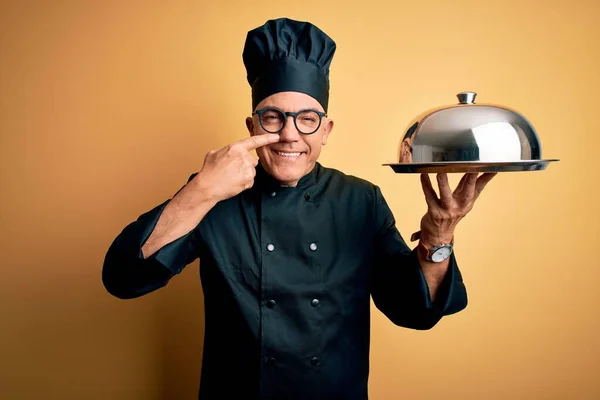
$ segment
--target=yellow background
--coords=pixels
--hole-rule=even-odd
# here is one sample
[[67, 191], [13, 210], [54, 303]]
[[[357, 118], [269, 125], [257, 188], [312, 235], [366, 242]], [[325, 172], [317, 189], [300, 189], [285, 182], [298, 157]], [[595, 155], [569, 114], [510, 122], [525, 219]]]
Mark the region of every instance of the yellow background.
[[456, 103], [456, 93], [469, 89], [478, 92], [478, 101], [503, 104], [521, 111], [539, 131], [545, 157], [562, 159], [542, 172], [501, 174], [494, 179], [456, 233], [457, 255], [469, 293], [470, 304], [464, 312], [444, 319], [432, 331], [418, 332], [395, 327], [378, 312], [373, 313], [371, 399], [591, 399], [600, 397], [600, 280], [598, 250], [598, 176], [600, 64], [600, 3], [593, 1], [345, 1], [261, 2], [175, 1], [48, 1], [3, 1], [0, 10], [0, 222], [1, 286], [0, 297], [0, 397], [7, 399], [191, 399], [196, 396], [202, 352], [203, 313], [197, 262], [163, 289], [138, 300], [123, 301], [110, 297], [101, 286], [100, 273], [104, 254], [113, 238], [128, 222], [173, 194], [202, 165], [205, 152], [246, 136], [244, 121], [252, 106], [241, 55], [246, 31], [280, 15], [313, 21], [335, 39], [339, 48], [332, 64], [330, 114], [337, 124], [320, 160], [324, 164], [368, 179], [382, 187], [406, 239], [416, 229], [426, 206], [417, 175], [398, 175], [380, 164], [395, 161], [399, 141], [412, 117], [429, 108]]

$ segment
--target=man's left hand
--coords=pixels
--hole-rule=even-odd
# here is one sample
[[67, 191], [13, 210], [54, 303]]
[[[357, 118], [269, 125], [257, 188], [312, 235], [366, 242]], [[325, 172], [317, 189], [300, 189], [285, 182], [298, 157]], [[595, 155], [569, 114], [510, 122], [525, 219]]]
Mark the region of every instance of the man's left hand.
[[475, 202], [487, 184], [498, 173], [485, 173], [478, 177], [478, 173], [466, 173], [461, 179], [455, 190], [451, 190], [446, 172], [437, 174], [437, 179], [440, 193], [439, 198], [433, 187], [428, 174], [424, 172], [421, 176], [421, 181], [428, 209], [421, 221], [421, 241], [431, 246], [452, 242], [454, 235], [454, 231], [458, 223], [462, 219], [471, 211]]

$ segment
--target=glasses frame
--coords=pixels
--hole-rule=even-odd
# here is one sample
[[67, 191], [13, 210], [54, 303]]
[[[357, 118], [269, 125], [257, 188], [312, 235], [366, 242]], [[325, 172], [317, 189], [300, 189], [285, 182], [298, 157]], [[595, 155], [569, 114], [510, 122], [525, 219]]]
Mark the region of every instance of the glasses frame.
[[[323, 117], [328, 117], [327, 113], [323, 112], [313, 109], [303, 109], [296, 112], [286, 112], [282, 110], [275, 107], [266, 107], [266, 108], [255, 110], [251, 115], [259, 115], [259, 123], [261, 127], [265, 132], [277, 134], [281, 132], [285, 127], [290, 116], [294, 118], [293, 119], [294, 125], [297, 131], [304, 135], [310, 135], [316, 133], [320, 129], [322, 122]], [[297, 117], [301, 114], [308, 111], [316, 113], [319, 117], [319, 122], [315, 130], [309, 133], [302, 132], [298, 127], [297, 122]], [[284, 115], [283, 123], [282, 127], [278, 130], [274, 132], [268, 130], [263, 126], [262, 119], [263, 114], [268, 111], [275, 111], [280, 113]]]

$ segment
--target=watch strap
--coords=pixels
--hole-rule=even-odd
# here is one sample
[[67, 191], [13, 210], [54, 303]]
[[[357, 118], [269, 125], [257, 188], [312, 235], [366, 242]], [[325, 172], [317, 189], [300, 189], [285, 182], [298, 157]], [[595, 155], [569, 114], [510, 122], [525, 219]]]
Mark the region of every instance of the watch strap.
[[[451, 243], [441, 243], [431, 247], [429, 247], [421, 241], [417, 244], [418, 250], [421, 250], [424, 257], [427, 261], [433, 261], [432, 258], [433, 254], [441, 247], [448, 246], [452, 249], [454, 241], [454, 236], [450, 242]], [[421, 239], [421, 231], [417, 231], [411, 235], [411, 241], [415, 241]]]
[[413, 233], [410, 238], [411, 242], [413, 242], [419, 239], [420, 239], [421, 235], [421, 231], [420, 230], [418, 231]]
[[[422, 239], [421, 238], [421, 232], [420, 230], [418, 231], [413, 233], [410, 238], [411, 242]], [[441, 243], [437, 245], [440, 246], [448, 245], [452, 246], [454, 242], [454, 235], [449, 243]]]

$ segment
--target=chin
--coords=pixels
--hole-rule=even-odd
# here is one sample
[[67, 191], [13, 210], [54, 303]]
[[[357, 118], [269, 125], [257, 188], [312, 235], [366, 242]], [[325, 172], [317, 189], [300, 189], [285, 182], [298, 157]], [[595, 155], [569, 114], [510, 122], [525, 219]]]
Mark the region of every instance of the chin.
[[305, 174], [305, 168], [301, 167], [278, 166], [274, 166], [270, 169], [272, 174], [279, 182], [286, 184], [296, 184]]
[[266, 169], [275, 179], [283, 184], [295, 185], [306, 173], [307, 169], [307, 165], [285, 165], [269, 164]]

